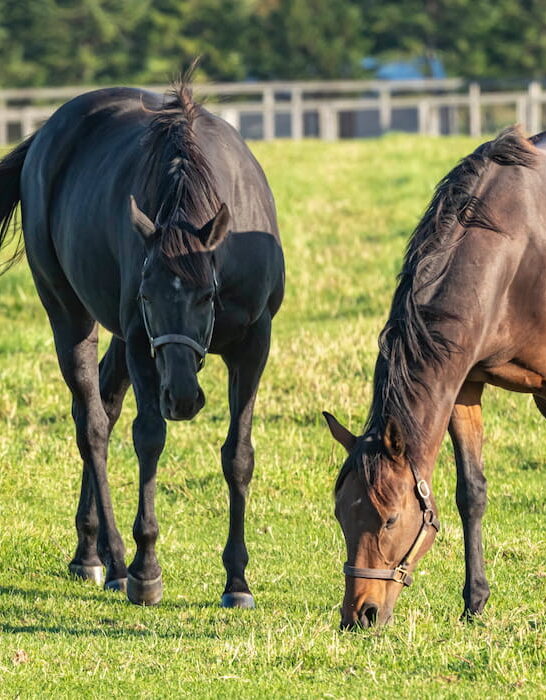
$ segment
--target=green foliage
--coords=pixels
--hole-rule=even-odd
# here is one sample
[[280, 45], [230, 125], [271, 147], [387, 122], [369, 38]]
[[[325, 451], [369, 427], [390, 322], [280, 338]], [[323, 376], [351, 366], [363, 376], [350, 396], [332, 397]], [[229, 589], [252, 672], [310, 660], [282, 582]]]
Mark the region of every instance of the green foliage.
[[7, 86], [86, 84], [97, 82], [123, 82], [136, 70], [135, 27], [142, 21], [149, 4], [148, 0], [126, 0], [115, 2], [111, 0], [84, 0], [62, 2], [58, 0], [0, 0], [0, 85]]
[[[484, 520], [485, 556], [492, 595], [485, 612], [474, 624], [459, 623], [464, 570], [461, 526], [454, 502], [455, 470], [451, 445], [443, 444], [432, 484], [442, 520], [442, 533], [419, 567], [414, 586], [401, 594], [392, 628], [341, 634], [337, 629], [343, 584], [344, 541], [333, 514], [332, 487], [344, 453], [332, 440], [319, 412], [331, 409], [356, 432], [366, 417], [379, 332], [385, 320], [407, 238], [430, 198], [434, 184], [477, 143], [463, 137], [439, 139], [391, 135], [378, 141], [275, 143], [253, 144], [275, 193], [287, 261], [287, 294], [275, 323], [271, 355], [258, 397], [254, 427], [256, 467], [247, 514], [247, 540], [250, 553], [249, 581], [258, 603], [255, 611], [228, 611], [217, 608], [224, 581], [221, 553], [227, 531], [227, 492], [218, 455], [228, 424], [225, 367], [213, 356], [200, 376], [208, 403], [190, 424], [171, 424], [158, 475], [159, 558], [164, 570], [165, 598], [159, 609], [137, 608], [90, 585], [70, 581], [66, 567], [75, 547], [74, 516], [79, 490], [80, 461], [75, 443], [68, 392], [58, 370], [50, 329], [24, 264], [0, 278], [0, 698], [66, 697], [197, 698], [405, 698], [544, 697], [546, 693], [546, 571], [544, 525], [546, 513], [545, 424], [530, 397], [487, 388], [484, 397], [486, 470], [490, 504]], [[131, 529], [137, 503], [136, 461], [131, 442], [134, 400], [129, 396], [111, 442], [109, 472], [117, 518], [131, 557], [134, 552]]]
[[450, 74], [478, 78], [542, 77], [546, 63], [546, 4], [540, 0], [514, 0], [398, 0], [163, 0], [0, 0], [0, 87], [76, 84], [164, 83], [185, 69], [197, 55], [203, 56], [197, 78], [219, 80], [272, 79], [332, 79], [367, 77], [361, 66], [362, 57], [371, 55], [384, 59], [412, 58], [434, 54], [443, 60]]
[[387, 58], [424, 56], [434, 54], [442, 59], [451, 75], [475, 78], [527, 78], [544, 76], [546, 61], [546, 4], [540, 0], [532, 0], [523, 3], [518, 0], [499, 0], [494, 3], [483, 0], [407, 0], [354, 0], [363, 13], [366, 34], [371, 42], [371, 54]]
[[278, 77], [289, 79], [333, 79], [353, 77], [358, 73], [364, 47], [362, 39], [363, 25], [360, 10], [351, 3], [324, 0], [257, 0], [254, 12], [250, 20], [248, 50], [248, 64], [251, 76], [263, 79], [274, 79]]
[[138, 44], [143, 56], [137, 79], [143, 82], [163, 82], [191, 63], [195, 56], [202, 56], [198, 76], [222, 80], [242, 80], [247, 76], [244, 55], [244, 31], [248, 18], [248, 9], [244, 2], [236, 0], [159, 0], [152, 3], [145, 20], [138, 29]]

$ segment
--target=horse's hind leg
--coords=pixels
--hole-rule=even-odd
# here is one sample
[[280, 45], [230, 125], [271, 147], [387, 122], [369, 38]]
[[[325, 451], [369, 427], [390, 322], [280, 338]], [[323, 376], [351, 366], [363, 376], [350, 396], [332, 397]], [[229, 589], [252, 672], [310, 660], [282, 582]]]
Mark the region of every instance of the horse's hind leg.
[[254, 607], [254, 600], [245, 578], [245, 569], [248, 562], [248, 555], [244, 537], [244, 521], [247, 490], [254, 470], [254, 452], [251, 441], [251, 433], [254, 404], [261, 375], [265, 366], [269, 351], [271, 327], [271, 317], [267, 310], [257, 323], [248, 329], [243, 342], [222, 355], [229, 369], [229, 389], [230, 421], [229, 431], [221, 452], [223, 472], [229, 489], [230, 508], [229, 531], [227, 542], [223, 554], [223, 561], [227, 575], [226, 586], [220, 603], [224, 607]]
[[449, 431], [454, 447], [457, 471], [456, 501], [463, 525], [465, 554], [466, 577], [463, 591], [464, 607], [463, 617], [469, 617], [475, 614], [481, 613], [489, 597], [489, 588], [485, 574], [482, 540], [481, 522], [486, 506], [486, 480], [484, 476], [481, 456], [483, 439], [483, 428], [481, 407], [482, 383], [466, 382], [462, 387], [454, 407], [449, 425]]
[[[99, 523], [91, 477], [90, 465], [84, 462], [80, 498], [76, 518], [76, 528], [78, 536], [78, 545], [73, 559], [68, 566], [71, 573], [80, 578], [93, 580], [97, 583], [102, 583], [103, 567], [97, 551], [97, 539]], [[130, 384], [125, 357], [125, 342], [114, 336], [99, 366], [100, 390], [103, 406], [109, 421], [107, 434], [110, 434], [120, 414], [124, 397]], [[106, 583], [108, 589], [120, 585], [113, 572], [107, 572]], [[77, 404], [73, 402], [73, 417], [77, 420]]]
[[[101, 561], [106, 564], [111, 587], [123, 587], [126, 576], [123, 542], [115, 524], [106, 471], [107, 452], [109, 432], [109, 420], [101, 400], [97, 354], [98, 332], [96, 322], [91, 318], [70, 286], [48, 246], [39, 247], [36, 240], [31, 240], [31, 245], [27, 245], [27, 251], [37, 290], [49, 316], [61, 371], [73, 398], [73, 413], [76, 429], [77, 444], [84, 463], [88, 465], [88, 472], [96, 500], [99, 525], [97, 553]], [[48, 274], [42, 273], [47, 264]]]

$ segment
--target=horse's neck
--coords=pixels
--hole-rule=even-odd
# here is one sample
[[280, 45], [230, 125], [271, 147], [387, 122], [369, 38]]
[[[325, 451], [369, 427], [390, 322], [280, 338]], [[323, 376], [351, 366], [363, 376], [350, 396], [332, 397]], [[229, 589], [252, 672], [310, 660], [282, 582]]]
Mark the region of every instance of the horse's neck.
[[425, 390], [421, 385], [411, 403], [411, 408], [414, 419], [420, 430], [420, 434], [410, 436], [409, 452], [418, 464], [423, 477], [428, 480], [431, 476], [442, 441], [445, 435], [453, 408], [462, 385], [465, 380], [469, 370], [461, 353], [454, 353], [442, 365], [433, 372], [428, 368], [415, 378], [424, 381]]

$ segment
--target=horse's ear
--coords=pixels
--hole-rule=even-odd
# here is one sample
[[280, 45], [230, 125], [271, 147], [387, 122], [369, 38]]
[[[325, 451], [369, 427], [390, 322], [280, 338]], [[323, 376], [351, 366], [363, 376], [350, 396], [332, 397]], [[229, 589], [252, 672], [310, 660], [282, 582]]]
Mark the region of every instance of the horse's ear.
[[138, 207], [135, 199], [133, 195], [130, 195], [130, 217], [133, 228], [142, 237], [145, 242], [149, 241], [149, 240], [154, 233], [156, 229], [155, 225], [152, 222]]
[[393, 459], [401, 458], [404, 454], [405, 450], [405, 442], [399, 425], [397, 421], [391, 417], [388, 419], [383, 436], [383, 444], [389, 456]]
[[327, 423], [331, 433], [335, 440], [339, 442], [345, 448], [348, 453], [352, 451], [358, 438], [346, 428], [338, 422], [336, 418], [331, 414], [323, 410], [323, 415]]
[[225, 238], [229, 231], [228, 227], [230, 216], [229, 210], [226, 204], [222, 203], [221, 207], [215, 216], [201, 228], [198, 235], [205, 248], [209, 250], [214, 250]]

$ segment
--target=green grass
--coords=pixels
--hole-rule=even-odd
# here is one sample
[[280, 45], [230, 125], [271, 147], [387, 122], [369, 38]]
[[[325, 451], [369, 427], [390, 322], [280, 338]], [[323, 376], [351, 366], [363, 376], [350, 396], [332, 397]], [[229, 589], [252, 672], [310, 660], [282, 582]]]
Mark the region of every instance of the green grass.
[[[287, 259], [287, 298], [275, 322], [271, 355], [257, 402], [254, 435], [257, 462], [248, 511], [249, 580], [258, 603], [255, 611], [224, 611], [217, 606], [224, 582], [221, 554], [227, 527], [227, 497], [218, 456], [228, 422], [224, 368], [219, 358], [210, 358], [202, 377], [208, 405], [191, 424], [172, 424], [159, 472], [157, 508], [161, 531], [158, 550], [164, 572], [165, 598], [159, 609], [141, 609], [90, 585], [71, 581], [66, 568], [75, 544], [73, 518], [78, 497], [80, 465], [69, 413], [69, 397], [58, 371], [49, 328], [24, 263], [0, 279], [0, 697], [60, 697], [383, 698], [544, 697], [546, 693], [546, 472], [546, 427], [530, 398], [487, 388], [484, 400], [486, 431], [485, 458], [490, 500], [484, 526], [486, 560], [492, 595], [484, 615], [472, 625], [458, 622], [464, 572], [461, 529], [454, 502], [455, 468], [450, 444], [444, 443], [433, 480], [443, 526], [442, 532], [419, 568], [415, 585], [401, 595], [392, 628], [340, 634], [338, 610], [343, 588], [344, 541], [333, 515], [332, 486], [343, 455], [323, 424], [320, 412], [328, 408], [357, 432], [366, 417], [379, 330], [385, 320], [406, 240], [442, 175], [477, 144], [466, 138], [433, 139], [395, 135], [380, 140], [329, 144], [316, 142], [253, 144], [275, 193]], [[110, 444], [110, 478], [119, 525], [127, 541], [129, 562], [134, 550], [131, 533], [137, 495], [137, 469], [129, 432], [135, 404], [130, 396]]]

